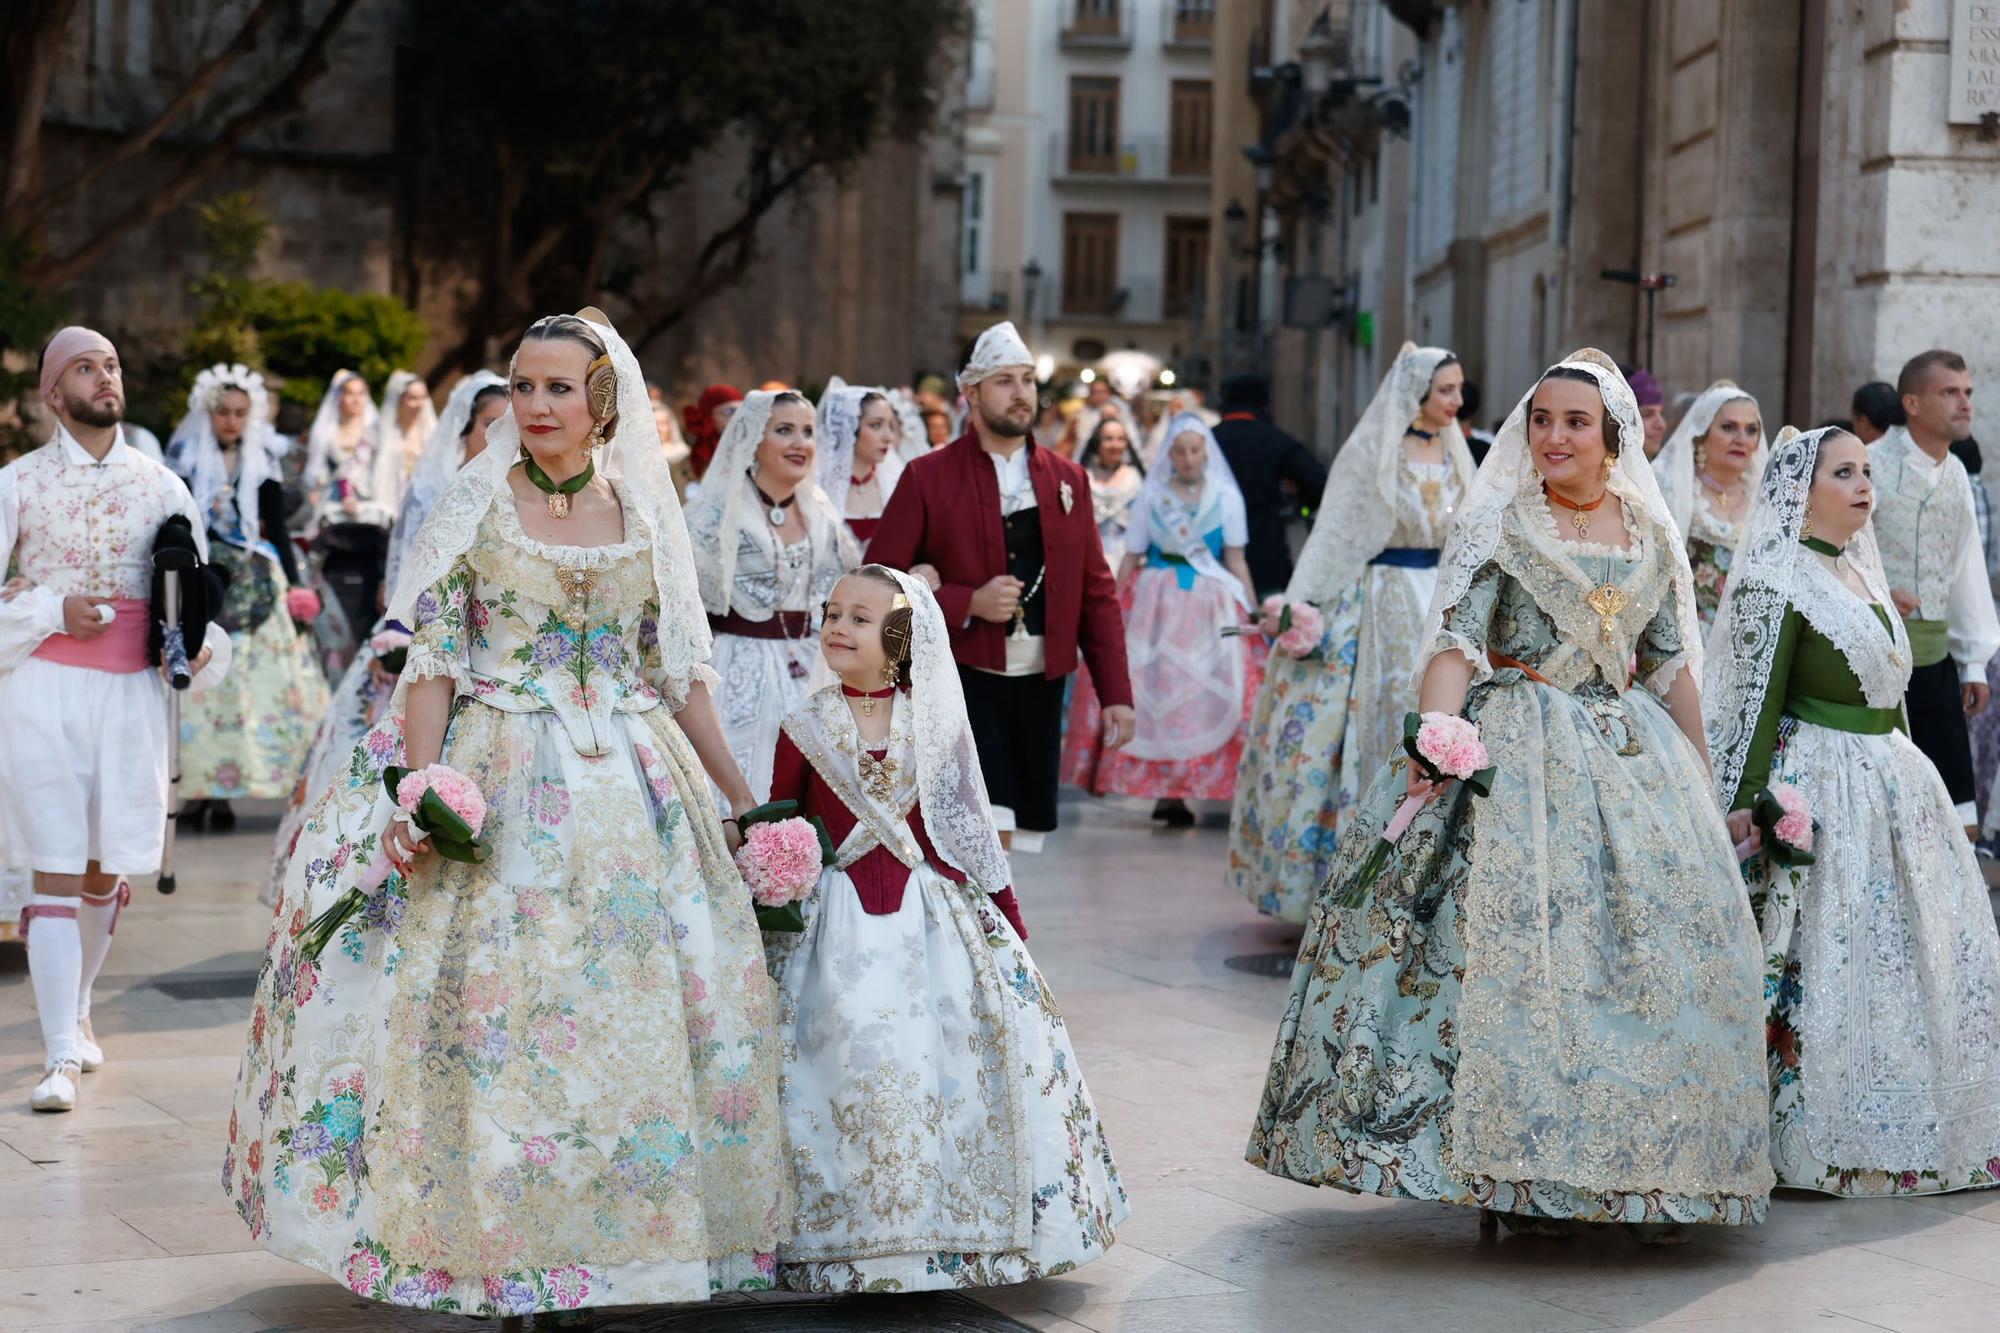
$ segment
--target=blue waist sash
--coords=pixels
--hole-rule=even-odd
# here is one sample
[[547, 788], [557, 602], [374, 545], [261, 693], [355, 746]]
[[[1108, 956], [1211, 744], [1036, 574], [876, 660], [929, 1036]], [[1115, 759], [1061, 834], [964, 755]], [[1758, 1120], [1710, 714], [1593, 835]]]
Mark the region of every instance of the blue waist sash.
[[1437, 548], [1387, 547], [1371, 560], [1369, 564], [1407, 568], [1436, 568], [1439, 563], [1441, 551]]

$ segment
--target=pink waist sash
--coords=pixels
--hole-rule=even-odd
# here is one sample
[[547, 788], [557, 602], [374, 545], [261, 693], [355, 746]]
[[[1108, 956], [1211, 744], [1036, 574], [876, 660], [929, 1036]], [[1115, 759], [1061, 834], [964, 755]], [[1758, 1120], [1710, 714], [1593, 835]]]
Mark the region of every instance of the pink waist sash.
[[151, 606], [146, 599], [115, 599], [112, 603], [117, 616], [103, 633], [87, 641], [59, 632], [48, 637], [34, 651], [32, 656], [62, 665], [87, 668], [112, 673], [128, 673], [146, 670], [148, 666], [148, 634]]

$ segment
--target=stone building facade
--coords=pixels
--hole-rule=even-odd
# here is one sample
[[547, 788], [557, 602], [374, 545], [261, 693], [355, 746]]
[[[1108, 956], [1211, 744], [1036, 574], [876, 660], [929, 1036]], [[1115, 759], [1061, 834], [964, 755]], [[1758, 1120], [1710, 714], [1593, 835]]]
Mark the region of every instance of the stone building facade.
[[[1312, 332], [1271, 328], [1281, 415], [1326, 450], [1335, 445], [1402, 337], [1454, 347], [1483, 391], [1482, 419], [1502, 417], [1536, 372], [1568, 348], [1594, 343], [1631, 365], [1648, 360], [1671, 394], [1732, 377], [1759, 396], [1768, 426], [1845, 417], [1852, 389], [1868, 379], [1891, 379], [1908, 355], [1939, 344], [1961, 350], [1989, 383], [2000, 370], [1984, 335], [2000, 318], [2000, 255], [1991, 220], [2000, 210], [2000, 136], [1946, 119], [1952, 0], [1330, 0], [1236, 0], [1227, 18], [1265, 62], [1218, 104], [1218, 157], [1258, 142], [1279, 150], [1272, 188], [1257, 194], [1266, 229], [1284, 241], [1277, 257], [1218, 255], [1216, 268], [1260, 264], [1280, 291], [1319, 254], [1333, 255], [1344, 301], [1337, 320]], [[1638, 288], [1601, 277], [1606, 268], [1674, 275], [1650, 312]], [[1332, 91], [1302, 105], [1283, 90], [1302, 83], [1316, 60], [1333, 62]], [[2000, 396], [1989, 392], [1974, 429], [2000, 438]], [[1340, 206], [1314, 213], [1311, 181]]]

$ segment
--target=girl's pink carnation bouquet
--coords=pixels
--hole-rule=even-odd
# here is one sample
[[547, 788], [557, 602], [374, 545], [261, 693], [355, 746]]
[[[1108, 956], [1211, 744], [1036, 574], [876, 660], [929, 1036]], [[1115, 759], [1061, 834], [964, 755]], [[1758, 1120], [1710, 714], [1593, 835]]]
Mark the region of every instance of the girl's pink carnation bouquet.
[[319, 594], [311, 588], [293, 587], [288, 590], [286, 596], [287, 615], [297, 624], [308, 624], [318, 617], [323, 608]]
[[[411, 824], [418, 842], [428, 841], [444, 858], [465, 863], [484, 862], [491, 846], [479, 836], [488, 810], [477, 784], [446, 764], [433, 764], [417, 770], [392, 766], [383, 769], [384, 786], [400, 813]], [[393, 867], [378, 844], [369, 865], [351, 889], [305, 927], [300, 947], [302, 957], [315, 962], [329, 942], [386, 881]]]
[[837, 863], [834, 847], [820, 820], [795, 816], [796, 801], [773, 802], [748, 812], [737, 821], [743, 841], [736, 855], [736, 865], [751, 893], [761, 931], [798, 932], [805, 928], [801, 905], [810, 895], [824, 867]]
[[1441, 712], [1411, 713], [1405, 715], [1402, 743], [1411, 764], [1422, 770], [1423, 782], [1403, 800], [1352, 877], [1339, 905], [1350, 908], [1359, 907], [1385, 866], [1390, 853], [1424, 804], [1445, 784], [1456, 779], [1480, 797], [1488, 795], [1497, 770], [1475, 724], [1465, 718]]

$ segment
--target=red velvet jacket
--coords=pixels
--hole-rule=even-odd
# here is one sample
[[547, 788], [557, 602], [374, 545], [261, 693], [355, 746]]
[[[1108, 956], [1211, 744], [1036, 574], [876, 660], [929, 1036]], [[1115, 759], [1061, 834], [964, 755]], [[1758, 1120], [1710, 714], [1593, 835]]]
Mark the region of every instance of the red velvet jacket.
[[[818, 816], [836, 847], [841, 844], [859, 821], [790, 739], [781, 730], [774, 754], [771, 801], [797, 801], [801, 817]], [[866, 913], [877, 915], [892, 914], [900, 909], [910, 870], [885, 847], [875, 846], [847, 870]], [[929, 837], [919, 807], [912, 810], [907, 823], [932, 870], [955, 883], [966, 883], [966, 875], [940, 859]], [[1023, 941], [1028, 937], [1013, 889], [1009, 886], [990, 896]], [[873, 751], [879, 760], [887, 751]]]
[[[944, 580], [936, 595], [951, 633], [955, 660], [964, 666], [997, 671], [1005, 666], [1005, 626], [969, 616], [973, 591], [1007, 568], [997, 477], [976, 435], [972, 433], [910, 463], [899, 481], [869, 547], [869, 560], [905, 571], [919, 562], [934, 565]], [[1080, 652], [1103, 705], [1131, 705], [1124, 630], [1115, 583], [1101, 547], [1087, 473], [1078, 465], [1029, 441], [1029, 471], [1041, 516], [1046, 574], [1044, 579], [1046, 676], [1056, 680], [1075, 671]]]

